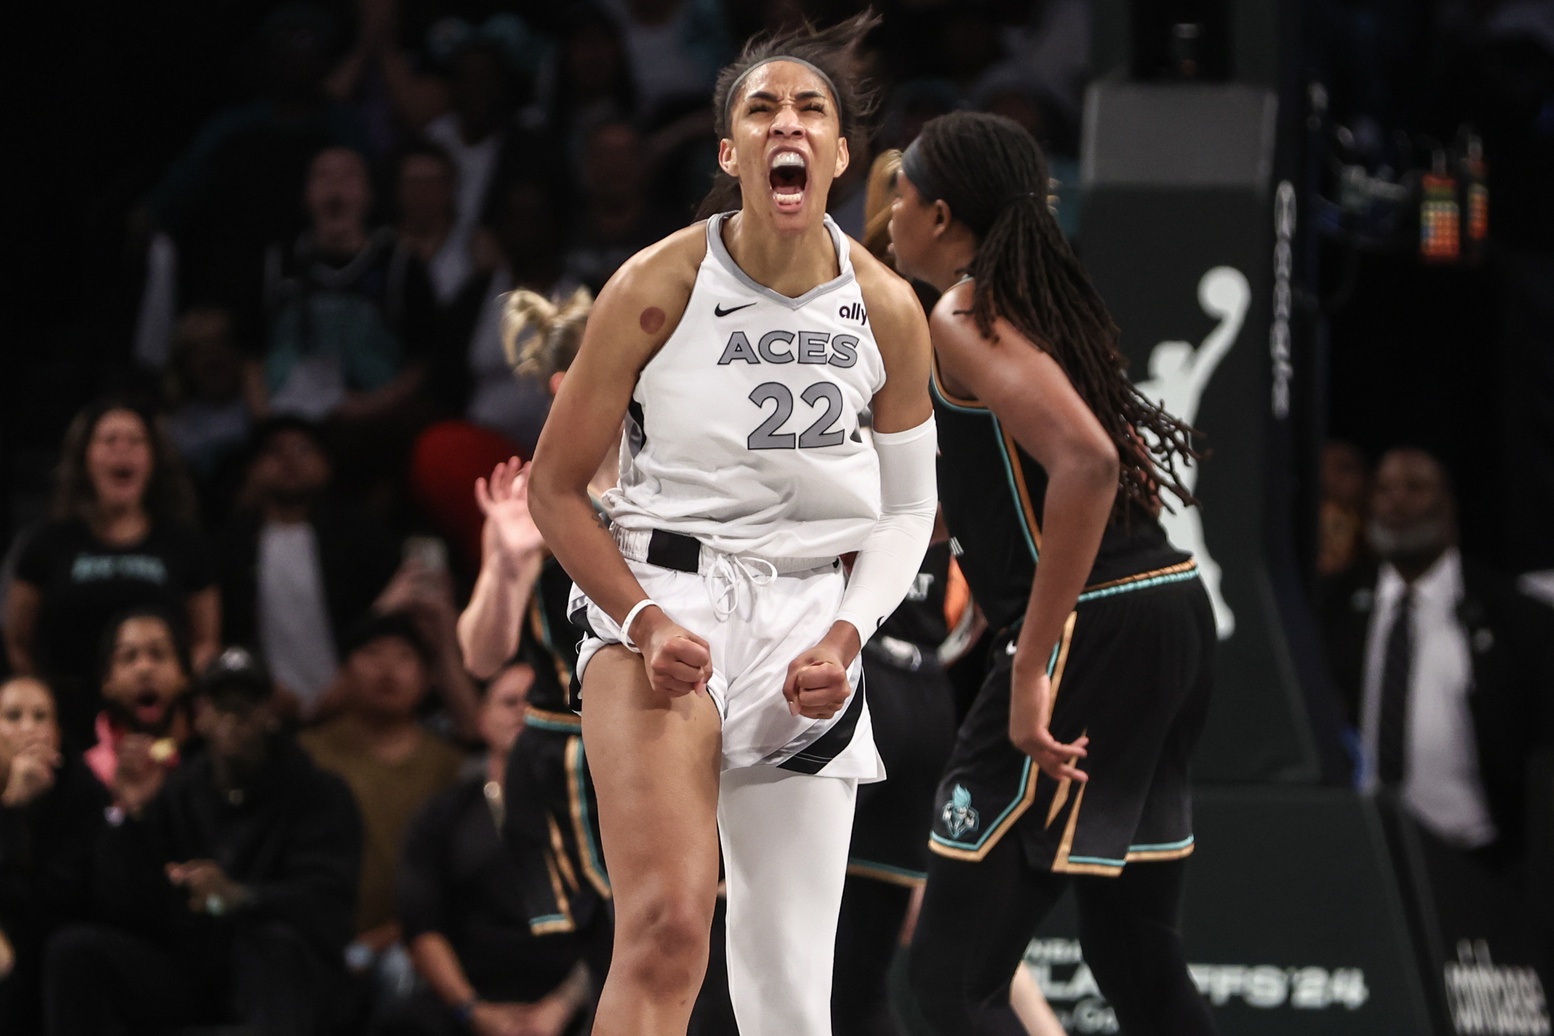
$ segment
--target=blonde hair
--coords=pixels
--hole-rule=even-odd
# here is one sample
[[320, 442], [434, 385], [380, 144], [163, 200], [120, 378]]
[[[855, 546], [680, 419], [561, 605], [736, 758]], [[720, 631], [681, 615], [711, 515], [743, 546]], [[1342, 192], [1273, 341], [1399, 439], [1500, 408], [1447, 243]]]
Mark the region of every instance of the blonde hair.
[[[517, 289], [507, 294], [502, 313], [502, 340], [508, 361], [516, 374], [546, 379], [569, 368], [577, 354], [585, 324], [593, 302], [593, 296], [586, 287], [579, 287], [570, 297], [558, 304], [541, 294], [525, 289]], [[533, 333], [519, 350], [519, 339], [523, 332], [532, 328]]]
[[867, 182], [865, 204], [865, 218], [862, 243], [875, 256], [893, 267], [893, 263], [886, 250], [890, 242], [888, 230], [892, 203], [897, 195], [897, 177], [901, 168], [902, 152], [891, 148], [879, 154], [872, 163]]

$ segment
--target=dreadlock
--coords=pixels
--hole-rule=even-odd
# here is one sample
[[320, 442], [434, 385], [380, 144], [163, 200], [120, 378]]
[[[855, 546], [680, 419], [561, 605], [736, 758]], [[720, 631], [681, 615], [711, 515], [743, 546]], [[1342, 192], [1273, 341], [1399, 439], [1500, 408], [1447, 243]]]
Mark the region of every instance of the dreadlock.
[[977, 250], [965, 272], [974, 279], [971, 315], [979, 331], [992, 338], [995, 315], [1003, 317], [1057, 361], [1082, 399], [1109, 433], [1121, 461], [1120, 489], [1113, 516], [1125, 516], [1132, 504], [1152, 510], [1160, 504], [1160, 489], [1169, 489], [1185, 506], [1198, 503], [1183, 483], [1178, 466], [1203, 458], [1192, 442], [1198, 431], [1142, 395], [1125, 374], [1127, 362], [1118, 347], [1120, 332], [1083, 267], [1070, 248], [1047, 205], [1048, 174], [1044, 156], [1030, 134], [1009, 118], [980, 113], [956, 112], [929, 120], [903, 160], [903, 171], [926, 200], [940, 200], [977, 236]]
[[[814, 67], [821, 73], [834, 97], [842, 138], [861, 142], [868, 140], [868, 123], [877, 102], [873, 91], [859, 74], [855, 51], [868, 33], [881, 23], [881, 18], [870, 9], [852, 18], [823, 30], [806, 21], [799, 28], [783, 34], [761, 34], [750, 38], [739, 57], [719, 73], [713, 96], [715, 130], [720, 140], [730, 136], [735, 86], [743, 90], [745, 76], [756, 67], [769, 61], [790, 58]], [[720, 170], [697, 212], [697, 220], [741, 207], [738, 180]]]
[[[545, 378], [567, 370], [577, 355], [583, 331], [594, 299], [586, 287], [579, 287], [569, 298], [558, 304], [538, 293], [523, 289], [514, 290], [505, 297], [502, 314], [502, 341], [509, 364], [517, 375]], [[520, 350], [519, 339], [524, 331], [532, 328], [534, 332]]]

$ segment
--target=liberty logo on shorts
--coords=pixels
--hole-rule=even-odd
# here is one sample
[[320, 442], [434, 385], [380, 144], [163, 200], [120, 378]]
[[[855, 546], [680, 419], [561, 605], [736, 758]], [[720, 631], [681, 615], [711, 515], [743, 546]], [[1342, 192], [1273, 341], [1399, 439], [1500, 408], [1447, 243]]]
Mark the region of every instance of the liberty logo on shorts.
[[969, 831], [976, 829], [979, 823], [979, 812], [971, 807], [971, 794], [962, 786], [958, 784], [953, 788], [951, 800], [944, 808], [941, 815], [950, 836], [956, 838]]

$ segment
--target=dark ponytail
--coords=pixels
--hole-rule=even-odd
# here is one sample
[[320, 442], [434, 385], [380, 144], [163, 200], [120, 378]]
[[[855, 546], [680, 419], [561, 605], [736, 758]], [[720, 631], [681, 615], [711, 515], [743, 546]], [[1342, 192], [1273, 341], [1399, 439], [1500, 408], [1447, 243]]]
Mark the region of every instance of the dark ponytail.
[[977, 236], [977, 251], [965, 272], [974, 279], [971, 315], [979, 331], [991, 338], [995, 316], [1001, 316], [1055, 359], [1113, 441], [1121, 462], [1120, 489], [1115, 514], [1125, 514], [1130, 503], [1154, 510], [1163, 487], [1189, 506], [1198, 502], [1184, 484], [1178, 466], [1203, 456], [1193, 445], [1194, 429], [1143, 396], [1126, 376], [1126, 361], [1118, 347], [1120, 331], [1047, 207], [1047, 165], [1034, 139], [1012, 119], [980, 113], [953, 113], [930, 120], [903, 159], [903, 171], [926, 200], [940, 200]]

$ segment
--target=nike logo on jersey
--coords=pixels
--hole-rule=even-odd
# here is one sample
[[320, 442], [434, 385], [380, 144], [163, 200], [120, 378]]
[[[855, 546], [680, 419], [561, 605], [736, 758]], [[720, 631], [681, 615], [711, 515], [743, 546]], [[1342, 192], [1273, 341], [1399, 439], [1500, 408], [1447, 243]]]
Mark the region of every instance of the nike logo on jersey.
[[757, 303], [752, 302], [725, 309], [721, 304], [716, 304], [714, 312], [715, 316], [720, 318], [750, 307]]

